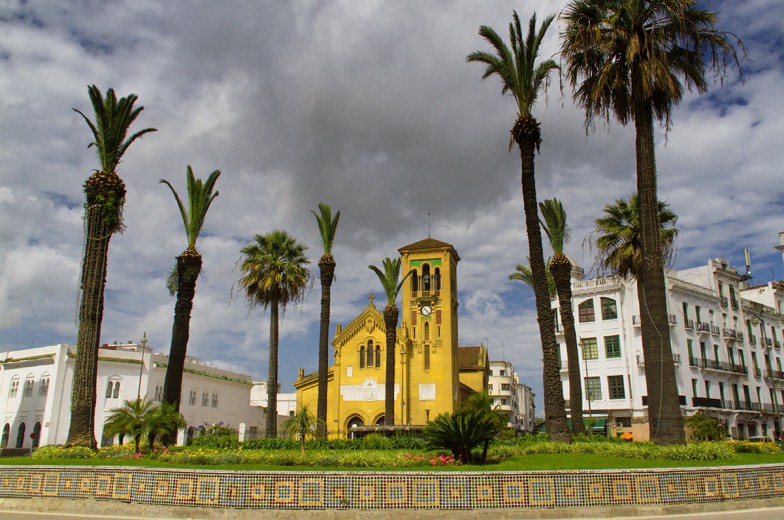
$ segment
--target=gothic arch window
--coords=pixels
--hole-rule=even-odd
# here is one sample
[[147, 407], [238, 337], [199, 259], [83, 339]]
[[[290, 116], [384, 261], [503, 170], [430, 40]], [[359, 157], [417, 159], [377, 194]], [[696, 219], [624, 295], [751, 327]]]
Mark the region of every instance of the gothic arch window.
[[10, 385], [8, 398], [10, 399], [16, 397], [18, 393], [19, 381], [19, 377], [17, 376], [13, 376]]
[[111, 381], [110, 380], [107, 384], [105, 396], [105, 398], [111, 398], [113, 389], [113, 382]]
[[39, 397], [45, 397], [48, 395], [50, 376], [48, 372], [41, 375], [39, 391]]
[[3, 428], [2, 431], [2, 436], [0, 439], [0, 448], [5, 448], [9, 445], [8, 444], [10, 433], [10, 424], [6, 423]]
[[431, 289], [431, 283], [430, 268], [429, 264], [423, 264], [422, 269], [422, 281], [421, 279], [423, 295], [427, 294]]
[[441, 290], [441, 277], [440, 268], [435, 268], [434, 276], [433, 278], [434, 286], [434, 290], [438, 292], [439, 291]]
[[360, 368], [364, 368], [365, 366], [365, 347], [366, 346], [362, 345], [359, 350], [359, 362]]
[[410, 280], [411, 288], [412, 293], [416, 294], [419, 289], [419, 279], [417, 271], [415, 269], [411, 271], [411, 276]]
[[373, 342], [372, 340], [368, 340], [366, 355], [367, 353], [367, 367], [371, 369], [374, 365], [374, 349]]
[[34, 426], [33, 431], [31, 435], [32, 441], [32, 448], [38, 448], [40, 441], [41, 429], [41, 425], [40, 421], [37, 421]]
[[33, 393], [34, 385], [34, 376], [31, 374], [26, 377], [23, 392], [23, 398], [27, 398], [32, 397]]
[[15, 447], [18, 448], [22, 448], [24, 440], [24, 438], [26, 430], [26, 426], [24, 422], [20, 422], [17, 432], [16, 444]]
[[375, 350], [375, 363], [376, 368], [380, 368], [381, 360], [381, 349], [380, 345], [376, 345]]
[[120, 382], [118, 381], [117, 380], [114, 384], [113, 394], [112, 396], [113, 398], [117, 398], [119, 397], [120, 387]]

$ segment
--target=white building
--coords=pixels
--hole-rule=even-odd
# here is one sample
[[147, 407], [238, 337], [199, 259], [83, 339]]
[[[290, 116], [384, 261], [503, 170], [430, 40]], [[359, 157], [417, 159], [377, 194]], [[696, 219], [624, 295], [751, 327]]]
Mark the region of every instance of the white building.
[[522, 432], [533, 432], [535, 411], [534, 404], [534, 395], [529, 387], [520, 382], [512, 364], [506, 361], [490, 361], [490, 370], [488, 384], [488, 393], [493, 400], [495, 409], [508, 414], [508, 426]]
[[[70, 422], [70, 402], [75, 360], [75, 346], [59, 345], [0, 353], [0, 423], [2, 434], [0, 448], [28, 448], [51, 444], [66, 443]], [[263, 431], [264, 410], [250, 405], [250, 391], [253, 384], [250, 377], [205, 364], [192, 357], [187, 357], [184, 370], [180, 410], [187, 423], [186, 429], [180, 432], [178, 443], [185, 443], [185, 436], [192, 436], [206, 426], [223, 423], [253, 436], [256, 431]], [[154, 401], [161, 401], [168, 356], [154, 352], [143, 344], [127, 344], [102, 345], [99, 351], [95, 424], [95, 436], [101, 446], [111, 444], [113, 439], [102, 436], [103, 425], [111, 410], [141, 396]]]
[[[708, 265], [680, 271], [668, 271], [666, 277], [671, 343], [683, 415], [691, 415], [699, 411], [716, 418], [727, 427], [732, 437], [741, 439], [757, 435], [779, 436], [784, 409], [784, 374], [782, 370], [781, 340], [784, 336], [781, 308], [784, 297], [781, 281], [761, 287], [746, 288], [746, 277], [722, 260], [709, 260]], [[611, 276], [583, 281], [579, 274], [573, 274], [572, 286], [576, 328], [580, 349], [580, 366], [583, 385], [583, 410], [586, 418], [591, 417], [601, 425], [605, 422], [611, 436], [630, 430], [636, 439], [648, 439], [647, 390], [640, 332], [640, 317], [636, 283]], [[563, 332], [559, 319], [556, 323], [560, 347], [561, 373], [565, 396], [570, 394]]]

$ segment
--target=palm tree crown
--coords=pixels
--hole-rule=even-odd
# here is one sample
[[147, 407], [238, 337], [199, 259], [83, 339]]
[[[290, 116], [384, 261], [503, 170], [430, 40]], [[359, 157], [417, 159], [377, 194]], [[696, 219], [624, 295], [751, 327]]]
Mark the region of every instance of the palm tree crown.
[[[595, 221], [596, 246], [598, 251], [597, 264], [600, 269], [629, 278], [635, 278], [640, 271], [642, 263], [641, 228], [637, 193], [630, 195], [628, 200], [616, 199], [614, 203], [606, 205], [604, 209], [605, 215]], [[658, 201], [658, 211], [661, 228], [661, 237], [662, 253], [667, 265], [674, 255], [674, 241], [679, 231], [675, 226], [678, 218], [672, 211], [666, 202]]]
[[115, 172], [127, 148], [137, 139], [147, 133], [157, 131], [153, 128], [146, 128], [126, 138], [129, 127], [143, 110], [144, 107], [133, 108], [138, 98], [135, 94], [131, 94], [118, 100], [113, 89], [108, 89], [105, 99], [96, 85], [91, 85], [88, 89], [89, 96], [95, 112], [96, 122], [92, 121], [78, 109], [72, 109], [83, 117], [93, 133], [95, 140], [87, 146], [96, 146], [102, 172]]
[[410, 272], [400, 280], [401, 260], [398, 258], [384, 258], [382, 262], [383, 271], [375, 266], [368, 266], [378, 277], [384, 290], [387, 300], [387, 306], [395, 306], [396, 299], [403, 284], [410, 274]]
[[213, 171], [205, 182], [195, 177], [192, 168], [188, 164], [186, 174], [187, 182], [188, 206], [187, 208], [170, 182], [164, 179], [159, 181], [169, 187], [178, 205], [182, 218], [186, 234], [189, 249], [194, 249], [198, 237], [202, 228], [209, 208], [215, 198], [219, 195], [218, 191], [213, 192], [216, 181], [221, 174], [219, 170]]
[[320, 203], [318, 204], [320, 215], [311, 210], [316, 219], [318, 224], [325, 257], [332, 257], [331, 252], [340, 217], [340, 211], [337, 211], [333, 219], [331, 208], [328, 204]]
[[[521, 281], [533, 289], [534, 285], [534, 278], [529, 265], [519, 264], [515, 268], [515, 272], [508, 275], [508, 279], [511, 280]], [[546, 274], [548, 293], [553, 298], [556, 294], [556, 287], [552, 275], [548, 270]]]
[[288, 303], [301, 301], [310, 280], [310, 273], [305, 266], [310, 263], [305, 254], [307, 247], [283, 230], [276, 230], [264, 235], [256, 234], [254, 243], [243, 248], [240, 252], [244, 255], [240, 268], [243, 274], [238, 284], [245, 289], [247, 300], [251, 306], [261, 305], [265, 308], [274, 301], [285, 307]]
[[658, 120], [669, 121], [671, 107], [682, 99], [685, 87], [701, 93], [707, 91], [704, 60], [708, 57], [714, 70], [724, 71], [728, 57], [738, 65], [737, 51], [729, 41], [734, 35], [715, 29], [716, 13], [698, 8], [696, 0], [574, 0], [564, 10], [561, 16], [566, 22], [561, 54], [566, 64], [566, 77], [574, 89], [578, 103], [585, 108], [588, 123], [595, 114], [609, 119], [612, 112], [622, 125], [635, 118], [635, 104], [642, 101], [649, 104]]
[[511, 93], [516, 102], [518, 112], [517, 119], [530, 115], [541, 91], [545, 89], [549, 81], [549, 72], [560, 67], [551, 59], [536, 62], [541, 44], [546, 32], [555, 16], [548, 16], [542, 23], [537, 33], [536, 28], [536, 13], [530, 18], [527, 37], [523, 37], [519, 16], [513, 11], [513, 21], [509, 25], [509, 35], [511, 50], [493, 28], [484, 25], [480, 27], [479, 34], [489, 42], [496, 51], [496, 55], [481, 51], [475, 51], [467, 57], [467, 62], [478, 62], [486, 65], [482, 80], [496, 74], [502, 80], [502, 94]]

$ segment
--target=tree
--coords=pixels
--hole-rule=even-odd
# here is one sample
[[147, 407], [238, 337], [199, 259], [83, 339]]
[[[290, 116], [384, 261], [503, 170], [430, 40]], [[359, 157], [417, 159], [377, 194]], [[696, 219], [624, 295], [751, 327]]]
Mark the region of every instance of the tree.
[[562, 55], [566, 65], [566, 76], [573, 89], [578, 103], [584, 107], [588, 127], [596, 114], [609, 120], [611, 113], [623, 125], [634, 120], [636, 135], [635, 147], [641, 233], [641, 269], [637, 274], [641, 319], [641, 331], [646, 378], [648, 382], [648, 412], [651, 440], [665, 444], [682, 444], [686, 442], [670, 343], [660, 239], [653, 125], [654, 117], [669, 128], [672, 106], [682, 101], [684, 86], [700, 93], [707, 91], [705, 74], [708, 58], [714, 71], [723, 77], [728, 56], [738, 65], [737, 51], [730, 41], [733, 36], [715, 29], [716, 13], [698, 8], [696, 0], [572, 0], [561, 13], [566, 25], [562, 46]]
[[479, 34], [491, 44], [497, 54], [477, 51], [467, 57], [467, 62], [478, 62], [486, 65], [483, 80], [495, 74], [502, 80], [502, 94], [511, 93], [517, 105], [516, 121], [511, 131], [510, 149], [513, 142], [518, 144], [521, 156], [521, 175], [522, 193], [533, 283], [543, 356], [543, 384], [547, 430], [552, 440], [559, 442], [569, 442], [570, 438], [564, 407], [563, 393], [558, 364], [557, 345], [551, 311], [538, 215], [535, 180], [534, 151], [538, 151], [542, 141], [540, 125], [532, 113], [538, 97], [547, 88], [550, 72], [560, 67], [553, 59], [537, 60], [541, 44], [554, 16], [547, 17], [536, 31], [536, 14], [530, 18], [527, 36], [524, 38], [518, 14], [513, 12], [513, 21], [509, 26], [510, 49], [490, 26], [480, 26]]
[[238, 283], [244, 289], [248, 303], [252, 307], [259, 305], [270, 309], [269, 374], [267, 385], [268, 405], [266, 417], [266, 437], [273, 438], [277, 436], [277, 412], [279, 328], [279, 309], [282, 305], [284, 312], [287, 304], [301, 302], [312, 275], [305, 266], [310, 263], [305, 254], [307, 247], [283, 230], [276, 230], [264, 235], [255, 235], [255, 242], [243, 248], [241, 252], [244, 256], [240, 261], [242, 276]]
[[182, 378], [189, 337], [189, 326], [197, 278], [202, 270], [202, 258], [196, 248], [196, 242], [204, 223], [208, 209], [220, 192], [213, 192], [214, 186], [221, 173], [218, 169], [211, 173], [206, 182], [195, 178], [191, 166], [187, 165], [186, 173], [188, 200], [187, 208], [172, 185], [165, 178], [159, 181], [169, 187], [179, 208], [187, 238], [187, 247], [177, 259], [170, 278], [169, 291], [177, 296], [175, 308], [170, 351], [163, 392], [163, 402], [174, 404], [174, 411], [179, 411], [182, 386]]
[[328, 371], [329, 357], [329, 329], [330, 321], [331, 289], [336, 265], [332, 252], [332, 247], [340, 216], [340, 211], [337, 212], [333, 219], [330, 205], [319, 203], [320, 214], [311, 211], [316, 218], [324, 251], [319, 261], [320, 279], [322, 288], [319, 340], [318, 382], [317, 407], [317, 416], [320, 429], [318, 433], [319, 437], [326, 438], [327, 412]]
[[306, 440], [309, 435], [318, 435], [323, 429], [319, 423], [319, 419], [316, 418], [307, 406], [303, 406], [300, 410], [283, 423], [282, 427], [287, 434], [295, 437], [300, 441], [301, 455], [305, 455]]
[[147, 432], [149, 448], [152, 450], [156, 437], [160, 437], [164, 446], [168, 446], [171, 440], [176, 439], [177, 430], [185, 428], [187, 424], [183, 416], [178, 410], [174, 403], [162, 402], [159, 406], [153, 409], [149, 415]]
[[97, 445], [94, 433], [95, 425], [96, 383], [99, 344], [101, 333], [109, 242], [112, 235], [123, 228], [122, 215], [126, 192], [125, 185], [117, 173], [117, 168], [129, 146], [137, 139], [155, 129], [147, 128], [126, 137], [131, 125], [142, 111], [143, 107], [133, 108], [138, 96], [131, 94], [118, 100], [113, 89], [108, 89], [104, 98], [97, 86], [91, 85], [88, 91], [95, 115], [95, 123], [77, 109], [73, 109], [85, 120], [95, 139], [87, 147], [95, 146], [100, 166], [85, 182], [85, 215], [84, 219], [85, 239], [81, 278], [81, 288], [76, 358], [71, 400], [71, 417], [67, 445], [87, 446], [94, 449]]
[[[529, 265], [519, 264], [515, 267], [515, 272], [509, 275], [507, 279], [512, 280], [520, 281], [528, 285], [533, 291], [533, 275]], [[549, 297], [555, 297], [557, 294], [555, 283], [549, 270], [546, 273], [548, 292]]]
[[[628, 200], [616, 199], [613, 204], [605, 205], [604, 216], [596, 219], [594, 232], [597, 251], [597, 265], [600, 270], [634, 280], [642, 270], [641, 231], [637, 194], [632, 194]], [[665, 266], [671, 262], [674, 252], [674, 241], [679, 231], [675, 226], [678, 218], [666, 202], [659, 201], [657, 214], [660, 222], [660, 242], [662, 249], [662, 256]]]
[[487, 391], [472, 393], [461, 405], [461, 411], [468, 413], [477, 412], [480, 416], [486, 416], [487, 420], [483, 417], [483, 423], [489, 425], [483, 442], [483, 449], [480, 461], [483, 465], [486, 461], [490, 442], [501, 433], [508, 423], [508, 416], [504, 413], [498, 410], [494, 405], [494, 401]]
[[564, 247], [570, 236], [565, 209], [559, 199], [547, 199], [539, 204], [540, 211], [542, 218], [541, 223], [553, 251], [553, 255], [548, 264], [550, 273], [557, 292], [566, 348], [568, 373], [570, 389], [570, 404], [571, 430], [574, 435], [586, 432], [583, 421], [582, 394], [582, 381], [579, 362], [579, 356], [572, 304], [571, 279], [572, 262], [564, 253]]
[[399, 315], [399, 309], [396, 305], [396, 299], [405, 280], [410, 275], [410, 271], [398, 282], [400, 278], [401, 260], [397, 258], [393, 259], [387, 257], [382, 262], [383, 271], [375, 266], [368, 266], [378, 277], [384, 290], [387, 300], [387, 304], [383, 311], [386, 333], [385, 405], [385, 425], [394, 425], [394, 391], [395, 369], [395, 348], [397, 336], [397, 323]]
[[132, 400], [126, 400], [123, 406], [112, 409], [104, 424], [104, 435], [130, 435], [134, 438], [135, 453], [139, 453], [140, 449], [140, 438], [149, 430], [149, 421], [153, 412], [157, 408], [154, 403], [143, 398]]

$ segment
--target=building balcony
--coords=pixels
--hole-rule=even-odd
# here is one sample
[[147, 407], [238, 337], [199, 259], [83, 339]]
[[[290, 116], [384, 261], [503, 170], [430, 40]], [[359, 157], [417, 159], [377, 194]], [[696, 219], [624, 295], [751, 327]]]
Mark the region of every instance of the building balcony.
[[772, 403], [761, 403], [761, 411], [767, 413], [777, 413], [777, 407]]
[[784, 380], [784, 372], [779, 370], [775, 370], [769, 369], [767, 371], [767, 378], [770, 379], [780, 380]]
[[[640, 315], [632, 315], [632, 322], [635, 327], [641, 327], [641, 319]], [[677, 324], [677, 320], [676, 315], [672, 314], [668, 314], [668, 322], [670, 326], [674, 326]], [[693, 324], [692, 327], [693, 329]]]
[[719, 399], [703, 397], [693, 397], [692, 401], [694, 407], [714, 408], [723, 408], [723, 402]]
[[694, 321], [690, 319], [685, 319], [684, 322], [684, 328], [687, 330], [694, 330]]
[[754, 368], [754, 376], [758, 378], [761, 377], [761, 370], [758, 368]]
[[754, 411], [761, 411], [760, 404], [752, 401], [738, 401], [737, 404], [736, 409]]
[[774, 339], [773, 342], [773, 347], [776, 349], [780, 349], [781, 347], [781, 343], [776, 339]]
[[716, 336], [720, 335], [720, 328], [717, 326], [711, 324], [711, 334]]
[[743, 341], [744, 337], [743, 333], [735, 329], [731, 328], [723, 328], [723, 332], [725, 339], [730, 339], [734, 340]]
[[752, 345], [756, 345], [757, 341], [756, 336], [752, 334], [750, 334], [749, 337], [749, 343]]
[[720, 303], [722, 307], [727, 307], [728, 305], [728, 298], [725, 296], [720, 296]]
[[698, 332], [709, 333], [711, 332], [711, 327], [710, 323], [706, 322], [698, 322], [700, 321], [696, 322], [696, 329]]
[[734, 310], [739, 310], [739, 304], [737, 300], [738, 299], [733, 299], [729, 302], [731, 303], [731, 308]]
[[[644, 368], [645, 364], [644, 360], [644, 356], [642, 354], [638, 354], [636, 357], [637, 362], [637, 366], [640, 367]], [[676, 353], [673, 353], [673, 364], [676, 366], [680, 366], [681, 362], [681, 358], [680, 354]]]
[[748, 367], [726, 362], [700, 358], [691, 357], [690, 360], [690, 366], [706, 370], [711, 370], [723, 372], [727, 372], [737, 374], [748, 374]]
[[765, 336], [764, 341], [765, 346], [770, 347], [774, 346], [773, 345], [773, 343], [772, 338], [766, 337]]

